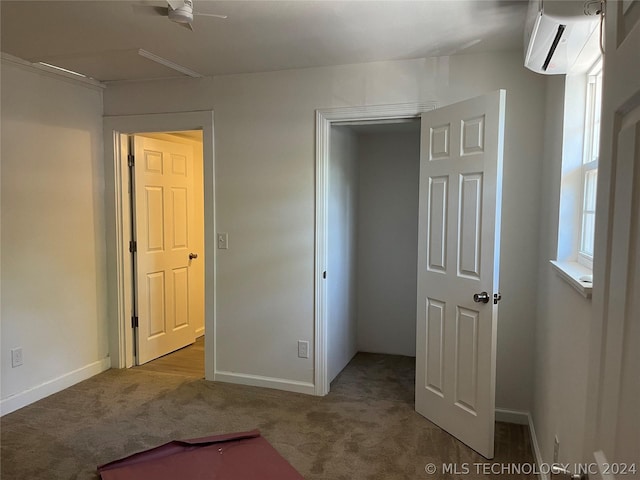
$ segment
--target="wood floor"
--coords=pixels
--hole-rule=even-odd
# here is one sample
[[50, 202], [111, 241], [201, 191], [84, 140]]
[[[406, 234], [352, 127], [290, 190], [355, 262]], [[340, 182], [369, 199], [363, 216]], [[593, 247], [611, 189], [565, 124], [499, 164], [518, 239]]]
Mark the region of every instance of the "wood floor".
[[178, 375], [199, 378], [204, 378], [204, 336], [197, 338], [195, 343], [169, 354], [135, 368], [148, 371]]

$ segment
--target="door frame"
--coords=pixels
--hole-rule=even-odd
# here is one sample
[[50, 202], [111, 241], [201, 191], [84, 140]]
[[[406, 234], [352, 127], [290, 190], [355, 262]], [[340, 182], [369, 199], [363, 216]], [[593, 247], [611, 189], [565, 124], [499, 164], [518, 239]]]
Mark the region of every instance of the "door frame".
[[328, 394], [330, 387], [328, 375], [327, 291], [323, 276], [328, 264], [328, 211], [329, 189], [330, 135], [331, 128], [334, 124], [345, 123], [357, 124], [372, 121], [384, 122], [399, 119], [410, 119], [419, 118], [422, 113], [436, 109], [438, 105], [434, 100], [429, 102], [359, 106], [321, 109], [316, 110], [316, 152], [315, 157], [316, 177], [315, 200], [315, 259], [314, 282], [315, 317], [314, 328], [314, 394], [320, 396]]
[[134, 340], [131, 318], [133, 310], [133, 273], [129, 253], [129, 242], [131, 238], [131, 218], [127, 156], [121, 153], [128, 150], [128, 135], [136, 133], [203, 130], [204, 231], [205, 261], [204, 296], [205, 333], [205, 379], [213, 380], [215, 368], [215, 315], [216, 309], [215, 286], [216, 247], [215, 238], [215, 183], [214, 116], [212, 110], [187, 112], [103, 117], [105, 197], [106, 223], [107, 294], [107, 306], [109, 330], [109, 348], [112, 368], [128, 368], [134, 365]]

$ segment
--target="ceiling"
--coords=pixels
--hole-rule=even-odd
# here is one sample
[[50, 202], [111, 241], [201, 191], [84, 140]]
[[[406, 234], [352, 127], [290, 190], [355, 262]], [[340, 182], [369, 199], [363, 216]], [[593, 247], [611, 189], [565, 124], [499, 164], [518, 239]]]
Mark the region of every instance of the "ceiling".
[[227, 19], [195, 17], [193, 32], [140, 6], [167, 6], [166, 2], [141, 0], [12, 1], [2, 0], [0, 4], [1, 29], [0, 46], [2, 52], [33, 62], [45, 62], [75, 71], [104, 82], [182, 76], [178, 71], [139, 55], [140, 48], [204, 76], [266, 71], [493, 51], [521, 49], [527, 0], [366, 1], [296, 0], [225, 1], [194, 0], [195, 11], [228, 15]]

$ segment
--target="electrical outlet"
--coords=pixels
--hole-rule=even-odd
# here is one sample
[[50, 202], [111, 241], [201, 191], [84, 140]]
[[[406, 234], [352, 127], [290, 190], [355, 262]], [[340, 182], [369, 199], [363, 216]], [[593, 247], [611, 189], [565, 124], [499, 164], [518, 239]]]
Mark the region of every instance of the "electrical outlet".
[[557, 434], [556, 434], [554, 438], [554, 444], [553, 463], [556, 464], [557, 464], [559, 459], [559, 440]]
[[14, 368], [22, 365], [23, 363], [23, 355], [22, 348], [20, 347], [16, 347], [18, 348], [11, 349], [11, 358], [12, 368]]
[[218, 249], [228, 249], [228, 233], [218, 233], [217, 235]]
[[307, 341], [298, 341], [298, 357], [301, 358], [309, 358], [309, 342]]

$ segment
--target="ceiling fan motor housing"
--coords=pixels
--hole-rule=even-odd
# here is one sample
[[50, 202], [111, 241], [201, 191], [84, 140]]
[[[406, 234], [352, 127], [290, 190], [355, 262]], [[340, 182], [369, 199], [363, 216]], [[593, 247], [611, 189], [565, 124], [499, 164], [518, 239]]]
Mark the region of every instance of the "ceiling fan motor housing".
[[182, 23], [191, 23], [193, 20], [193, 4], [191, 0], [184, 0], [179, 2], [169, 2], [170, 6], [168, 14], [169, 19], [175, 22]]

